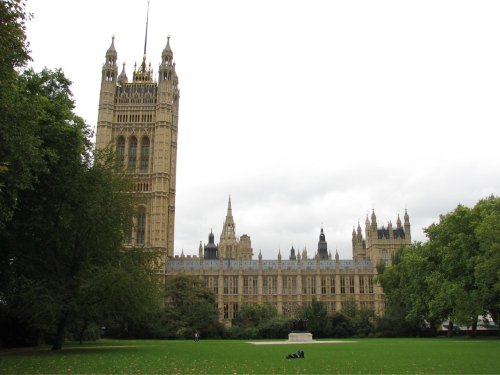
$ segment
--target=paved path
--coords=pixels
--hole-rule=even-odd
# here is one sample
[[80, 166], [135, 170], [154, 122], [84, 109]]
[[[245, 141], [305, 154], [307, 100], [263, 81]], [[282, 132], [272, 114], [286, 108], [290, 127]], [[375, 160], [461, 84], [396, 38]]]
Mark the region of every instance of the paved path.
[[310, 341], [301, 341], [297, 342], [285, 341], [264, 341], [252, 342], [248, 342], [249, 344], [258, 345], [287, 345], [296, 344], [300, 345], [307, 344], [347, 344], [356, 343], [356, 341], [349, 341], [327, 340], [323, 340], [321, 341], [314, 340]]

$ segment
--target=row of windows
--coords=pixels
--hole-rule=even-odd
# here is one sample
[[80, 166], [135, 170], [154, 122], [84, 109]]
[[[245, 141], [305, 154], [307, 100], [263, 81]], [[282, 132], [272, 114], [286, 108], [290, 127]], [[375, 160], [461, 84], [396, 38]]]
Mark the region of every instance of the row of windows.
[[224, 319], [232, 319], [236, 317], [238, 310], [238, 303], [228, 304], [227, 303], [223, 305], [223, 315]]
[[[277, 295], [278, 276], [262, 276], [262, 295]], [[230, 294], [235, 295], [239, 294], [239, 276], [225, 276], [223, 279], [223, 294]], [[247, 295], [254, 295], [258, 294], [258, 276], [243, 276], [243, 287], [242, 294]], [[283, 276], [282, 294], [287, 295], [294, 295], [298, 294], [297, 281], [297, 276]], [[316, 276], [302, 276], [302, 289], [300, 293], [313, 295], [317, 293]], [[322, 295], [337, 294], [335, 277], [321, 277], [321, 288], [320, 292]], [[355, 281], [354, 276], [340, 277], [340, 294], [355, 294]], [[372, 276], [361, 276], [359, 279], [359, 294], [372, 294], [374, 293]], [[206, 286], [216, 294], [219, 294], [218, 281], [218, 276], [210, 276], [206, 278]]]
[[[131, 136], [128, 141], [128, 145], [127, 166], [130, 170], [135, 170], [137, 166], [138, 156], [139, 156], [139, 170], [142, 172], [147, 172], [149, 167], [150, 147], [150, 142], [148, 136], [143, 136], [141, 142], [140, 150], [140, 154], [138, 155], [138, 142], [136, 136]], [[116, 148], [119, 161], [120, 165], [124, 166], [126, 156], [125, 152], [126, 148], [126, 144], [125, 137], [121, 136], [117, 140], [117, 144]]]
[[137, 93], [133, 94], [131, 98], [127, 93], [123, 92], [116, 98], [115, 97], [115, 102], [125, 104], [129, 103], [132, 104], [151, 104], [156, 103], [156, 97], [154, 97], [150, 94], [146, 94], [142, 96]]
[[106, 73], [106, 77], [105, 80], [108, 81], [113, 81], [114, 79], [114, 73], [112, 72], [107, 71]]
[[134, 122], [152, 122], [153, 120], [153, 114], [121, 114], [117, 115], [117, 122], [121, 123]]
[[[227, 320], [228, 319], [232, 319], [236, 317], [239, 310], [239, 306], [238, 303], [223, 303], [223, 318]], [[295, 302], [290, 303], [283, 303], [282, 307], [282, 311], [284, 316], [294, 316], [296, 312], [300, 310], [301, 305]], [[327, 312], [330, 314], [336, 313], [337, 309], [342, 307], [342, 303], [333, 301], [329, 302], [326, 302]], [[375, 307], [374, 301], [359, 301], [359, 307], [363, 309], [369, 309], [373, 310]], [[277, 309], [277, 305], [275, 302], [273, 305]]]
[[137, 186], [137, 191], [142, 191], [140, 192], [149, 191], [149, 184], [147, 183], [138, 183]]

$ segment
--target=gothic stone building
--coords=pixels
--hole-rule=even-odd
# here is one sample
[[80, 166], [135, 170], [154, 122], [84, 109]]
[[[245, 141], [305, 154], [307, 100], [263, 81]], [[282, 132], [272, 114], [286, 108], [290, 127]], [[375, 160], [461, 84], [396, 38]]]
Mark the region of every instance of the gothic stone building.
[[146, 63], [146, 42], [142, 63], [134, 68], [132, 82], [128, 81], [124, 64], [121, 72], [118, 76], [117, 55], [113, 37], [111, 45], [106, 53], [102, 72], [96, 140], [96, 148], [100, 149], [110, 146], [115, 148], [120, 161], [134, 182], [138, 208], [128, 246], [140, 246], [157, 251], [161, 254], [161, 264], [165, 264], [166, 259], [173, 256], [174, 232], [177, 141], [179, 98], [178, 80], [169, 39], [161, 55], [161, 62], [158, 73], [158, 81], [154, 80], [151, 65]]
[[132, 82], [128, 81], [124, 66], [118, 75], [117, 56], [113, 38], [111, 45], [107, 51], [102, 71], [96, 142], [97, 150], [111, 146], [115, 149], [121, 163], [134, 182], [138, 209], [134, 222], [134, 229], [126, 246], [139, 246], [161, 252], [162, 276], [167, 278], [180, 273], [195, 275], [204, 279], [207, 286], [216, 293], [221, 321], [228, 325], [241, 305], [248, 303], [270, 303], [276, 306], [278, 313], [287, 316], [293, 314], [300, 306], [311, 302], [313, 297], [325, 302], [330, 313], [341, 311], [343, 302], [354, 299], [359, 306], [372, 308], [380, 315], [384, 307], [384, 292], [374, 281], [377, 262], [389, 263], [392, 255], [402, 246], [411, 242], [409, 218], [406, 212], [403, 226], [398, 216], [396, 227], [378, 228], [375, 213], [366, 222], [364, 238], [360, 225], [352, 234], [353, 260], [340, 260], [337, 252], [333, 258], [328, 250], [325, 234], [321, 228], [316, 254], [309, 258], [306, 250], [297, 251], [292, 247], [288, 259], [283, 259], [279, 251], [276, 260], [263, 260], [261, 254], [254, 260], [249, 235], [237, 237], [230, 199], [219, 244], [215, 244], [214, 235], [210, 232], [208, 244], [199, 247], [199, 256], [174, 256], [173, 246], [174, 238], [176, 159], [179, 103], [178, 79], [169, 40], [161, 55], [157, 82], [153, 76], [151, 65], [146, 63], [146, 42], [142, 63], [134, 68]]
[[204, 279], [208, 288], [216, 294], [220, 320], [228, 326], [242, 304], [253, 303], [272, 303], [281, 315], [290, 316], [303, 305], [311, 302], [313, 297], [325, 303], [330, 314], [342, 310], [342, 304], [352, 299], [361, 307], [374, 309], [377, 314], [382, 314], [384, 309], [384, 295], [381, 287], [374, 282], [377, 262], [390, 264], [391, 256], [403, 246], [411, 242], [409, 215], [405, 212], [403, 226], [399, 217], [395, 229], [390, 222], [387, 227], [378, 228], [375, 213], [371, 214], [371, 221], [367, 217], [364, 238], [360, 224], [352, 234], [353, 260], [340, 260], [337, 251], [334, 257], [328, 251], [325, 234], [321, 227], [317, 251], [312, 257], [308, 257], [307, 250], [297, 251], [292, 246], [288, 259], [283, 259], [279, 251], [276, 260], [263, 260], [260, 251], [257, 259], [253, 259], [250, 236], [244, 234], [238, 239], [236, 235], [231, 203], [229, 198], [227, 213], [218, 245], [214, 241], [214, 234], [210, 232], [208, 243], [204, 246], [200, 243], [199, 256], [187, 256], [183, 254], [167, 260], [166, 269], [166, 277], [182, 273], [197, 276]]

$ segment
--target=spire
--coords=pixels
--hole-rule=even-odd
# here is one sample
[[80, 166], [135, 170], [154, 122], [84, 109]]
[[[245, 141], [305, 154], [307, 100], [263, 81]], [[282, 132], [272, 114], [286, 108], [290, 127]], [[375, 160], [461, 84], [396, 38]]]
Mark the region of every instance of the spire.
[[410, 225], [408, 211], [407, 213], [407, 209], [405, 209], [404, 221], [404, 225], [407, 226], [407, 225], [409, 226]]
[[107, 63], [108, 63], [112, 62], [107, 58], [111, 58], [114, 62], [116, 62], [117, 56], [117, 52], [114, 45], [115, 36], [113, 34], [111, 44], [106, 53]]
[[143, 55], [142, 62], [137, 69], [134, 69], [133, 80], [135, 82], [153, 82], [151, 64], [147, 64], [146, 60], [147, 44], [148, 23], [149, 15], [149, 2], [148, 0], [147, 16], [146, 23], [145, 38]]
[[149, 9], [150, 2], [148, 1], [147, 13], [146, 26], [145, 35], [144, 50], [143, 55], [146, 56], [147, 46], [147, 41], [148, 27]]
[[167, 38], [167, 43], [165, 47], [162, 52], [162, 57], [166, 56], [170, 56], [173, 57], [172, 48], [171, 50], [170, 43], [170, 35], [168, 35]]
[[339, 256], [338, 251], [336, 248], [335, 260], [338, 261], [339, 261]]
[[122, 68], [122, 70], [119, 76], [118, 77], [118, 83], [123, 84], [121, 83], [126, 83], [128, 82], [128, 78], [125, 71], [125, 63], [124, 61]]
[[376, 216], [373, 208], [371, 218], [371, 223], [372, 227], [376, 228], [377, 227]]
[[328, 259], [328, 255], [327, 244], [323, 228], [321, 228], [318, 245], [318, 248], [317, 253], [320, 259]]
[[116, 64], [117, 58], [117, 52], [114, 45], [114, 41], [115, 37], [112, 35], [112, 41], [110, 46], [106, 52], [105, 57], [105, 63], [102, 70], [102, 82], [110, 82], [115, 83], [117, 79], [118, 73], [118, 68]]
[[165, 47], [162, 52], [162, 62], [160, 66], [160, 69], [166, 69], [167, 67], [173, 69], [171, 70], [175, 70], [175, 63], [173, 63], [173, 54], [172, 50], [170, 46], [170, 36], [167, 36], [167, 43]]
[[401, 221], [400, 216], [398, 213], [397, 223], [397, 227], [398, 229], [401, 228]]
[[404, 222], [404, 227], [405, 239], [406, 243], [410, 244], [411, 242], [411, 233], [410, 228], [411, 228], [408, 214], [407, 209], [405, 209]]
[[259, 251], [258, 260], [261, 261], [262, 259], [262, 254], [260, 249]]
[[232, 213], [231, 201], [231, 197], [229, 196], [227, 212], [226, 217], [224, 221], [223, 228], [221, 236], [221, 243], [223, 239], [234, 239], [236, 238], [235, 231], [235, 225]]
[[290, 251], [290, 255], [289, 259], [291, 260], [295, 260], [297, 259], [295, 254], [295, 250], [292, 244], [292, 247]]

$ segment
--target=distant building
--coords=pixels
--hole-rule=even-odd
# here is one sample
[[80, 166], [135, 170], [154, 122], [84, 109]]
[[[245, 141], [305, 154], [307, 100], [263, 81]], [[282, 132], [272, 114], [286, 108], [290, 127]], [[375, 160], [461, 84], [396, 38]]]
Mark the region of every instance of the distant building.
[[210, 232], [208, 244], [204, 245], [200, 244], [198, 256], [176, 256], [166, 262], [166, 278], [182, 273], [199, 276], [205, 280], [207, 287], [216, 294], [220, 320], [228, 326], [242, 304], [255, 303], [272, 303], [281, 315], [290, 316], [303, 305], [311, 302], [313, 297], [325, 303], [330, 314], [342, 310], [342, 305], [347, 301], [354, 300], [361, 307], [374, 309], [377, 314], [383, 314], [385, 301], [382, 288], [374, 282], [377, 263], [381, 262], [390, 265], [392, 255], [402, 247], [411, 243], [409, 215], [405, 212], [403, 226], [398, 216], [395, 229], [390, 222], [386, 227], [378, 228], [375, 213], [371, 214], [371, 221], [367, 218], [364, 238], [360, 225], [352, 234], [353, 260], [340, 260], [337, 251], [333, 258], [327, 247], [326, 236], [321, 227], [317, 251], [310, 259], [305, 248], [302, 252], [291, 249], [288, 259], [283, 259], [280, 250], [275, 260], [263, 260], [260, 251], [257, 259], [254, 259], [249, 235], [236, 236], [235, 224], [232, 213], [231, 198], [229, 200], [219, 245], [214, 243], [214, 234]]
[[384, 297], [382, 289], [374, 281], [376, 266], [380, 262], [390, 264], [392, 255], [403, 246], [411, 243], [409, 216], [405, 211], [403, 225], [398, 215], [395, 229], [390, 222], [386, 227], [378, 228], [375, 213], [366, 218], [364, 238], [360, 224], [352, 234], [353, 260], [340, 260], [337, 251], [334, 256], [329, 252], [324, 229], [320, 229], [318, 247], [311, 259], [304, 248], [301, 253], [292, 246], [288, 259], [283, 259], [280, 250], [275, 260], [263, 260], [260, 252], [255, 260], [249, 235], [244, 234], [237, 238], [230, 198], [219, 243], [215, 244], [213, 232], [209, 234], [208, 244], [199, 246], [199, 256], [174, 256], [174, 237], [177, 139], [179, 108], [179, 96], [178, 81], [169, 38], [162, 52], [157, 81], [153, 78], [153, 70], [146, 60], [146, 39], [142, 64], [134, 66], [132, 81], [128, 80], [124, 65], [119, 75], [114, 37], [105, 55], [105, 61], [102, 70], [96, 141], [96, 149], [102, 149], [110, 146], [114, 148], [123, 167], [135, 183], [135, 195], [138, 208], [131, 235], [125, 245], [157, 250], [161, 254], [162, 276], [167, 278], [180, 273], [195, 275], [204, 279], [207, 286], [216, 294], [220, 320], [228, 325], [243, 303], [270, 303], [276, 306], [279, 313], [288, 317], [303, 305], [311, 302], [313, 297], [326, 303], [329, 312], [341, 311], [345, 301], [355, 300], [361, 307], [372, 308], [380, 315], [384, 309]]

